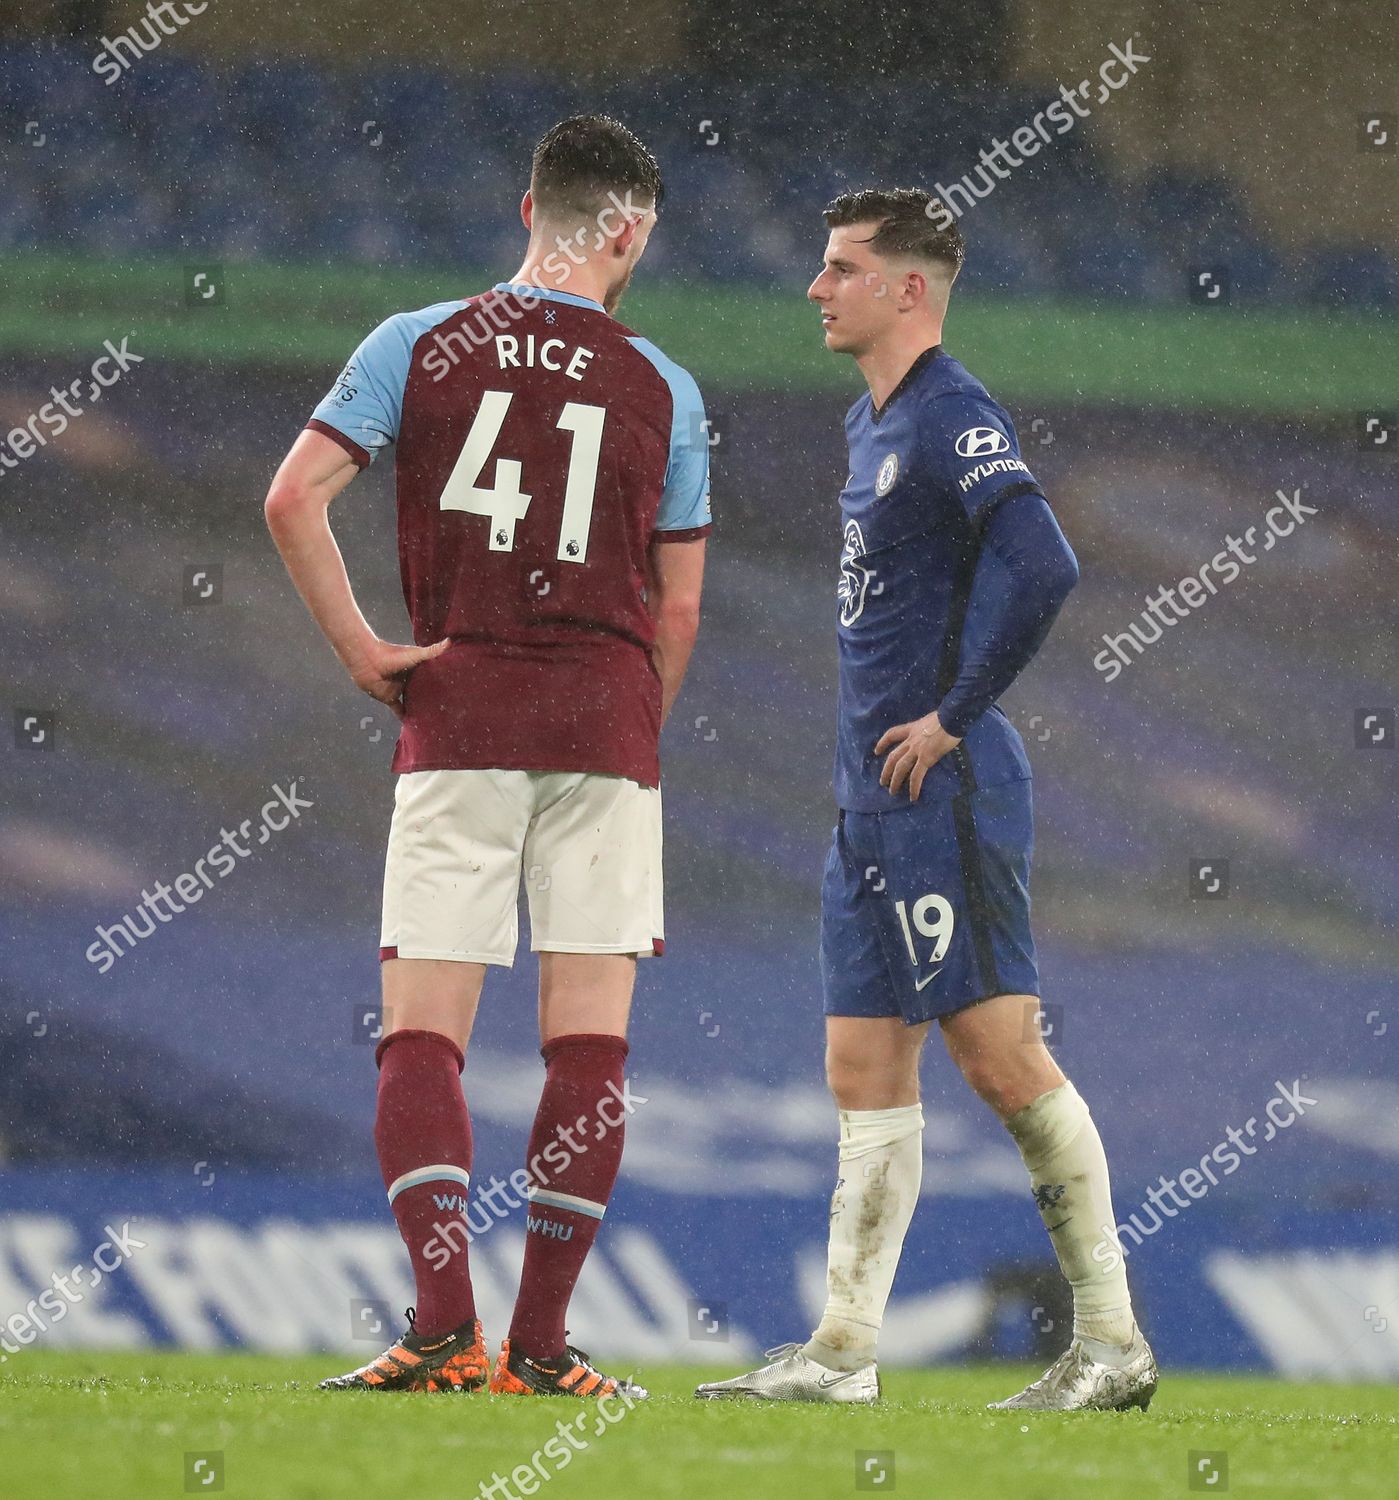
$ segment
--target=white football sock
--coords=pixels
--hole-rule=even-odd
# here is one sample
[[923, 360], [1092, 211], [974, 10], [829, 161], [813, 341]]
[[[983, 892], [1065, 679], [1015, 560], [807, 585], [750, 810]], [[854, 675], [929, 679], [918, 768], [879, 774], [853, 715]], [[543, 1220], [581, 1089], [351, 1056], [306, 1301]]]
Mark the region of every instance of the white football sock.
[[1105, 1363], [1131, 1343], [1135, 1330], [1125, 1267], [1114, 1231], [1107, 1244], [1113, 1254], [1093, 1250], [1106, 1242], [1102, 1226], [1115, 1226], [1107, 1163], [1101, 1140], [1086, 1105], [1070, 1082], [1063, 1083], [1012, 1116], [1005, 1124], [1019, 1147], [1061, 1270], [1073, 1289], [1075, 1337], [1088, 1341], [1093, 1357]]
[[839, 1177], [832, 1199], [828, 1250], [827, 1303], [821, 1322], [803, 1349], [809, 1358], [834, 1370], [854, 1370], [874, 1360], [877, 1337], [907, 1231], [921, 1190], [923, 1114], [921, 1104], [884, 1110], [840, 1111]]

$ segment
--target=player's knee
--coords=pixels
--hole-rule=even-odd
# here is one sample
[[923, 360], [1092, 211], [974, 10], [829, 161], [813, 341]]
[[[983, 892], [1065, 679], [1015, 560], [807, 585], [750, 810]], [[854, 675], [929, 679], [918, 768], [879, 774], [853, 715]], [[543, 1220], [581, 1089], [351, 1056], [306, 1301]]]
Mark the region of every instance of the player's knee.
[[848, 1110], [889, 1108], [916, 1101], [918, 1096], [918, 1074], [916, 1057], [911, 1061], [906, 1057], [828, 1049], [826, 1056], [826, 1076], [828, 1087], [838, 1108]]
[[959, 1058], [959, 1065], [964, 1078], [973, 1091], [1002, 1119], [1007, 1119], [1053, 1085], [1038, 1055], [1015, 1057], [993, 1052], [987, 1052]]
[[964, 1065], [962, 1070], [965, 1080], [977, 1095], [1003, 1119], [1010, 1111], [1010, 1105], [1016, 1091], [1008, 1077], [993, 1064], [977, 1062]]
[[844, 1059], [833, 1058], [829, 1053], [826, 1060], [826, 1079], [829, 1090], [838, 1108], [845, 1109], [855, 1107], [850, 1101], [857, 1092], [860, 1078], [859, 1071], [847, 1065]]
[[828, 1047], [825, 1054], [825, 1074], [827, 1085], [831, 1093], [839, 1100], [840, 1091], [845, 1079], [846, 1071], [843, 1058]]

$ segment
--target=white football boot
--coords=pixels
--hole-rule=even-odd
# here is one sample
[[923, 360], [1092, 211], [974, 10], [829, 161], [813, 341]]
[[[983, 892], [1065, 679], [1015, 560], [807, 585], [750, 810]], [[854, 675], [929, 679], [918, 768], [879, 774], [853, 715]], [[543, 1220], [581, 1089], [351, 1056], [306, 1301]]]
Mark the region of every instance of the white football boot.
[[1135, 1331], [1126, 1362], [1120, 1366], [1101, 1364], [1088, 1353], [1081, 1340], [1075, 1339], [1044, 1375], [1013, 1397], [987, 1405], [990, 1410], [1046, 1411], [1147, 1409], [1158, 1385], [1158, 1368], [1149, 1345], [1139, 1331]]
[[695, 1390], [695, 1396], [702, 1399], [744, 1399], [872, 1404], [880, 1398], [880, 1384], [876, 1364], [872, 1362], [852, 1372], [834, 1371], [808, 1358], [799, 1343], [788, 1343], [767, 1351], [765, 1356], [770, 1362], [760, 1369], [728, 1380], [702, 1384]]

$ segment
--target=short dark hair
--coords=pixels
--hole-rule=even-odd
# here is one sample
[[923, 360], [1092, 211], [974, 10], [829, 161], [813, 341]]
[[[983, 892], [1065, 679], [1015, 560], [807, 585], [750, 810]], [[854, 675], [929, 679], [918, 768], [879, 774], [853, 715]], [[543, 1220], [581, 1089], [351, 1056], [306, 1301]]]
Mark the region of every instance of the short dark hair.
[[839, 195], [822, 212], [829, 229], [870, 222], [879, 225], [868, 242], [881, 255], [906, 255], [947, 265], [954, 279], [965, 261], [966, 247], [952, 211], [931, 194], [921, 189], [904, 188], [892, 189], [875, 188]]
[[649, 206], [659, 207], [665, 191], [656, 157], [627, 126], [608, 116], [591, 114], [570, 117], [554, 125], [539, 141], [533, 151], [530, 188], [534, 202], [548, 215], [583, 217], [597, 211], [610, 193], [634, 194]]

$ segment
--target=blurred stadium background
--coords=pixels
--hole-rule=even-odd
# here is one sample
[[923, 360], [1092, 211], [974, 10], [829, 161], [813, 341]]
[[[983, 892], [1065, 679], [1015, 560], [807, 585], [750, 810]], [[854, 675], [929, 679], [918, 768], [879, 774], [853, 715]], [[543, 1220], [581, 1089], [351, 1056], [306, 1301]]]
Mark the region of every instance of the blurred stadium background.
[[[349, 687], [293, 595], [263, 529], [260, 502], [273, 468], [361, 335], [390, 312], [477, 290], [516, 269], [530, 145], [553, 120], [581, 108], [613, 111], [654, 145], [669, 181], [662, 223], [621, 316], [696, 373], [711, 411], [716, 526], [701, 647], [665, 743], [670, 951], [642, 969], [631, 1065], [639, 1104], [609, 1231], [582, 1284], [571, 1325], [598, 1355], [731, 1361], [810, 1326], [818, 1306], [835, 1121], [822, 1085], [815, 927], [829, 800], [842, 416], [859, 376], [826, 354], [802, 295], [825, 242], [819, 207], [847, 185], [950, 182], [1129, 41], [1148, 63], [963, 216], [970, 252], [946, 341], [1011, 410], [1085, 574], [1044, 655], [1006, 703], [1033, 757], [1040, 813], [1035, 892], [1052, 1042], [1097, 1114], [1113, 1161], [1119, 1220], [1256, 1117], [1255, 1151], [1203, 1198], [1158, 1220], [1129, 1261], [1161, 1361], [1343, 1379], [1399, 1377], [1399, 1114], [1394, 713], [1399, 245], [1393, 3], [1164, 5], [1155, 0], [863, 6], [858, 27], [833, 0], [772, 7], [638, 0], [605, 20], [582, 2], [238, 5], [146, 6], [33, 2], [0, 9], [0, 429], [12, 432], [122, 340], [139, 361], [43, 445], [0, 470], [0, 673], [13, 714], [0, 828], [0, 1324], [127, 1219], [146, 1246], [42, 1336], [48, 1345], [372, 1349], [411, 1298], [407, 1264], [382, 1201], [370, 1143], [379, 867], [391, 796], [392, 718]], [[1058, 1349], [1068, 1317], [1012, 1145], [930, 1049], [926, 1189], [889, 1318], [887, 1356], [913, 1362]], [[468, 1069], [480, 1181], [518, 1165], [536, 1093], [531, 960], [492, 980]], [[85, 954], [114, 925], [292, 782], [309, 806], [207, 894], [103, 969]], [[1316, 512], [1109, 680], [1094, 660], [1147, 604], [1262, 520], [1282, 491]], [[402, 635], [389, 470], [357, 485], [335, 522], [371, 620]], [[488, 1330], [502, 1329], [522, 1237], [507, 1219], [473, 1248]], [[1281, 1084], [1315, 1102], [1265, 1144], [1265, 1107]]]

